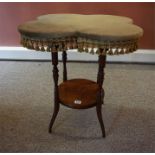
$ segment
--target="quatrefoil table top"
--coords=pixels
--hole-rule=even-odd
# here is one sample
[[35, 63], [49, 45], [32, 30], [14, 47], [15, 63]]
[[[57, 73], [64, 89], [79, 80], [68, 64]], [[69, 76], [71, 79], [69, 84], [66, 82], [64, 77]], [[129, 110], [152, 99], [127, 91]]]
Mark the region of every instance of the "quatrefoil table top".
[[[102, 54], [111, 54], [109, 55], [130, 53], [137, 50], [139, 38], [143, 35], [143, 29], [133, 23], [133, 20], [127, 17], [118, 16], [110, 15], [93, 15], [71, 14], [50, 14], [46, 15], [43, 15], [32, 21], [27, 22], [23, 24], [19, 25], [18, 29], [21, 35], [21, 43], [24, 47], [40, 51], [50, 51], [55, 52], [55, 46], [57, 46], [58, 51], [61, 51], [71, 49], [75, 49], [77, 48], [79, 52], [86, 52], [94, 54], [95, 53]], [[99, 49], [103, 49], [102, 53], [100, 53]]]

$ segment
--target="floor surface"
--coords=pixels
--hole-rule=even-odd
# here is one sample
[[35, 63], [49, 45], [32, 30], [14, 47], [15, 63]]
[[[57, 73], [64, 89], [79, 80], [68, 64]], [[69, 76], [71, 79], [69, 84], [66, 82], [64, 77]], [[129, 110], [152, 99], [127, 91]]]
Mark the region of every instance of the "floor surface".
[[[155, 152], [155, 65], [142, 65], [120, 64], [107, 64], [105, 71], [105, 80], [104, 84], [105, 94], [105, 104], [102, 109], [106, 132], [106, 139], [102, 138], [99, 123], [97, 119], [95, 108], [84, 110], [75, 110], [62, 106], [60, 107], [60, 111], [53, 127], [53, 134], [48, 134], [48, 126], [53, 110], [53, 90], [52, 67], [51, 63], [47, 62], [9, 62], [1, 61], [0, 64], [0, 152]], [[87, 78], [92, 80], [96, 80], [97, 69], [98, 65], [95, 63], [68, 63], [68, 72], [69, 78]], [[60, 83], [62, 80], [62, 65], [60, 62], [59, 69], [60, 67], [59, 75]]]

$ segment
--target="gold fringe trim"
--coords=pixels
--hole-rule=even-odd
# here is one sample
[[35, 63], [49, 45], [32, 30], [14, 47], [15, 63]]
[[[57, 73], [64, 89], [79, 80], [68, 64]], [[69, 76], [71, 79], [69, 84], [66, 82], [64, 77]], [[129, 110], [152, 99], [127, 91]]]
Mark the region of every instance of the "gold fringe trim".
[[[47, 52], [52, 52], [63, 51], [71, 49], [78, 49], [79, 52], [84, 52], [92, 54], [106, 55], [117, 55], [131, 53], [137, 50], [138, 46], [138, 39], [136, 39], [125, 41], [115, 41], [111, 42], [107, 41], [100, 42], [98, 41], [81, 38], [72, 37], [55, 39], [49, 40], [42, 40], [34, 39], [23, 36], [22, 35], [21, 42], [22, 46], [33, 50]], [[57, 47], [57, 51], [56, 49]]]

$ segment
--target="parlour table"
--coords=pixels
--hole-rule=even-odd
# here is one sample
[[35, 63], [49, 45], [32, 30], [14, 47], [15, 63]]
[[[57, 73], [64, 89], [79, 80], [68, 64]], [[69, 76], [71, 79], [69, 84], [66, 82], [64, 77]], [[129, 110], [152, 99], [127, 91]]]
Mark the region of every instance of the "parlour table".
[[[138, 42], [139, 38], [143, 35], [143, 31], [140, 27], [133, 24], [133, 20], [127, 17], [118, 16], [110, 15], [93, 15], [71, 14], [46, 14], [48, 15], [43, 15], [32, 21], [29, 21], [18, 26], [18, 30], [21, 36], [21, 42], [22, 46], [32, 50], [40, 51], [45, 52], [51, 52], [53, 68], [54, 92], [54, 106], [53, 115], [50, 122], [49, 127], [49, 133], [51, 133], [53, 125], [59, 110], [60, 104], [67, 106], [74, 109], [86, 109], [92, 107], [96, 107], [97, 116], [100, 124], [103, 138], [105, 135], [105, 130], [103, 121], [102, 116], [102, 106], [104, 102], [104, 91], [103, 87], [104, 75], [104, 69], [106, 62], [106, 55], [118, 55], [131, 53], [137, 50], [138, 46]], [[97, 76], [97, 80], [95, 81], [89, 80], [84, 78], [68, 79], [67, 74], [67, 68], [66, 64], [67, 60], [67, 49], [78, 49], [78, 52], [84, 52], [92, 54], [98, 54], [98, 64], [99, 64]], [[58, 52], [62, 52], [63, 72], [63, 82], [58, 85], [59, 70], [58, 69]]]

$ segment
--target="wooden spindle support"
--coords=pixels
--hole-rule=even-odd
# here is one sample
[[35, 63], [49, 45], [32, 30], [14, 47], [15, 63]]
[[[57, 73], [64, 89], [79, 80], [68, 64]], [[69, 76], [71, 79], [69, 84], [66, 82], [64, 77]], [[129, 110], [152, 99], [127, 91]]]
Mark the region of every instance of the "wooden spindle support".
[[[101, 128], [102, 132], [102, 136], [105, 137], [105, 130], [103, 121], [102, 116], [102, 106], [104, 94], [103, 88], [102, 87], [104, 79], [104, 69], [106, 62], [106, 56], [104, 55], [99, 55], [99, 61], [98, 59], [99, 66], [97, 80], [98, 85], [99, 83], [99, 88], [100, 88], [98, 96], [97, 101], [96, 109], [98, 118]], [[101, 51], [99, 52], [103, 53], [101, 52], [104, 50], [100, 49]]]
[[63, 82], [67, 80], [67, 69], [66, 65], [67, 59], [67, 55], [66, 51], [63, 51], [62, 55], [63, 65]]
[[53, 132], [52, 131], [52, 127], [53, 125], [59, 110], [60, 104], [59, 106], [60, 102], [59, 104], [59, 99], [58, 84], [58, 79], [59, 75], [58, 72], [59, 72], [57, 67], [58, 63], [58, 53], [57, 51], [53, 52], [51, 50], [52, 62], [53, 68], [53, 72], [54, 88], [54, 110], [52, 118], [49, 125], [49, 133]]

